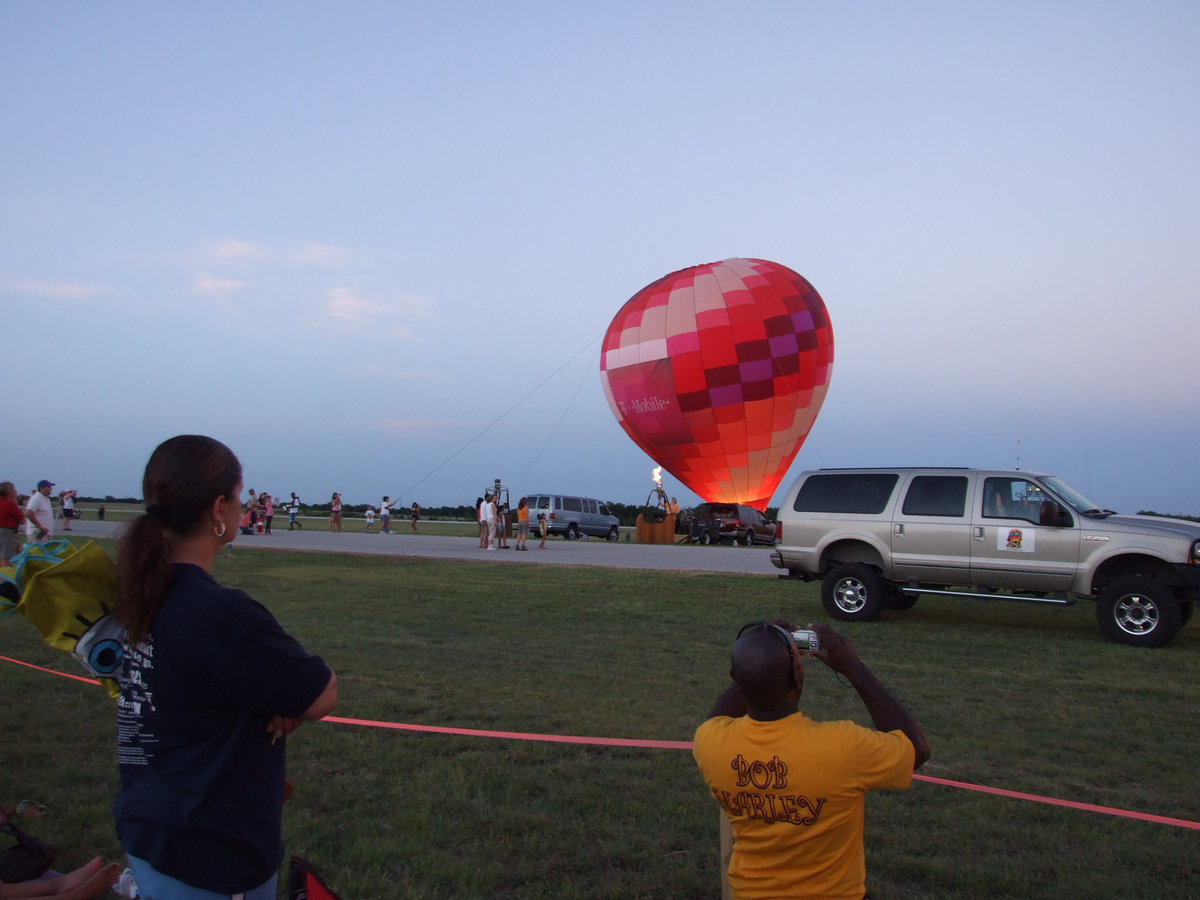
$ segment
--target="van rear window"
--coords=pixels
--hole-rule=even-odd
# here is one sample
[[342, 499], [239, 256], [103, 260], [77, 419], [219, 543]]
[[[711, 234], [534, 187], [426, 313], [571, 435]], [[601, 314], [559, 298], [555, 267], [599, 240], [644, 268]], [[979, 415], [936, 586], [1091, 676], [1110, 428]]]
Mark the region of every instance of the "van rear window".
[[798, 492], [793, 509], [800, 512], [878, 514], [885, 508], [899, 478], [898, 473], [818, 473], [809, 477]]
[[917, 515], [947, 517], [961, 517], [965, 515], [967, 485], [968, 479], [964, 476], [915, 476], [910, 484], [904, 500], [902, 511], [905, 515]]

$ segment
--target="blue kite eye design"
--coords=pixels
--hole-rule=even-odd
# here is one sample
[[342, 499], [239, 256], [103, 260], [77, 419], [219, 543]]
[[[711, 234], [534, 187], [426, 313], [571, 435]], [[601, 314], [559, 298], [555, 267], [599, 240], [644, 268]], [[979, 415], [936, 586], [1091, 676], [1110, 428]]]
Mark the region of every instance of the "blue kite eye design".
[[123, 644], [117, 640], [107, 638], [99, 641], [87, 651], [87, 666], [99, 675], [110, 675], [119, 668], [123, 659]]
[[73, 653], [87, 671], [97, 677], [115, 677], [123, 662], [125, 633], [123, 627], [108, 613], [93, 622], [80, 615], [76, 616], [77, 621], [86, 626], [86, 630], [79, 636], [64, 631], [63, 636], [77, 639]]

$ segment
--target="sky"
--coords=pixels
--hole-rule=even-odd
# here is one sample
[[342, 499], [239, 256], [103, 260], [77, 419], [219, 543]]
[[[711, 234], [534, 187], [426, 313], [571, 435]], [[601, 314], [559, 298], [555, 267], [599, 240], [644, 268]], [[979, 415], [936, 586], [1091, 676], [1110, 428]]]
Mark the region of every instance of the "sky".
[[[649, 497], [653, 464], [615, 422], [599, 384], [599, 344], [613, 315], [640, 288], [679, 268], [740, 256], [772, 260], [800, 272], [822, 295], [834, 327], [835, 359], [826, 402], [773, 502], [801, 470], [834, 466], [959, 465], [1054, 472], [1108, 509], [1199, 515], [1200, 361], [1200, 5], [1191, 0], [1000, 2], [460, 2], [0, 2], [0, 328], [9, 348], [0, 476], [27, 491], [42, 477], [92, 496], [139, 496], [144, 464], [159, 441], [186, 431], [219, 437], [242, 459], [246, 486], [312, 501], [376, 502], [383, 494], [428, 506], [470, 503], [498, 477], [516, 495], [548, 489], [634, 504]], [[687, 505], [700, 499], [665, 472], [665, 488]]]

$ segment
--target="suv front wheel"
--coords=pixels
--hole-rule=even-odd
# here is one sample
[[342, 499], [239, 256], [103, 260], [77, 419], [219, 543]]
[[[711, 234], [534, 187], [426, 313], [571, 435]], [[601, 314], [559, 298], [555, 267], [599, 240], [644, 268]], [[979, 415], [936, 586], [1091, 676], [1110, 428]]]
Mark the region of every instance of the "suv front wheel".
[[824, 575], [821, 592], [823, 605], [830, 617], [842, 621], [869, 621], [875, 619], [880, 612], [884, 588], [881, 578], [872, 568], [860, 563], [848, 563], [834, 566]]
[[1170, 641], [1182, 625], [1183, 612], [1180, 604], [1169, 587], [1152, 577], [1126, 576], [1115, 580], [1104, 589], [1099, 598], [1097, 606], [1098, 622], [1105, 635], [1116, 642], [1134, 646], [1159, 647]]

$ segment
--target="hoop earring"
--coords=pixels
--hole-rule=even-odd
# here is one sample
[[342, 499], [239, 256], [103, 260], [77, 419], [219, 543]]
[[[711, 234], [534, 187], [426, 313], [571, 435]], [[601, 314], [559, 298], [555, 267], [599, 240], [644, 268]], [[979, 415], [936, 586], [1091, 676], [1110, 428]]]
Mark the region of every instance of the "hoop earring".
[[224, 521], [220, 521], [219, 529], [214, 526], [214, 533], [218, 538], [223, 537], [226, 531], [226, 525]]

